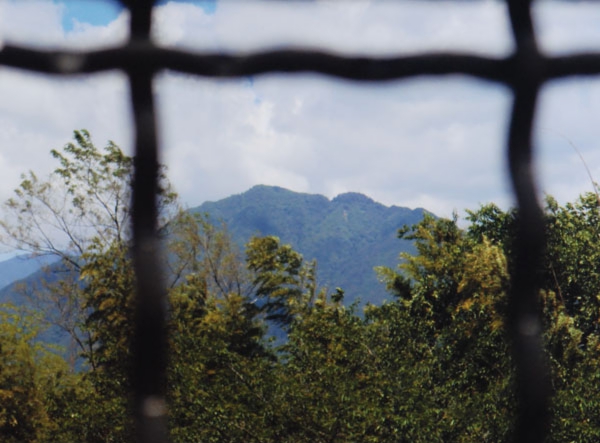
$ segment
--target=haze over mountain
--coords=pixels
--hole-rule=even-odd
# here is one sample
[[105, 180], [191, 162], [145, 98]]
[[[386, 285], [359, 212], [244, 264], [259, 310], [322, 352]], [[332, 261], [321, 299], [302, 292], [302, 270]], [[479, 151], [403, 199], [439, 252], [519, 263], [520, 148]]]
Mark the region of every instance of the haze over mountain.
[[254, 235], [276, 235], [284, 243], [290, 244], [308, 260], [316, 259], [318, 263], [318, 278], [321, 285], [328, 286], [331, 291], [340, 286], [346, 293], [345, 302], [351, 302], [359, 298], [362, 302], [381, 303], [387, 296], [385, 289], [377, 280], [373, 267], [383, 265], [394, 267], [398, 262], [398, 256], [401, 251], [412, 251], [412, 242], [396, 238], [398, 229], [404, 225], [417, 223], [426, 211], [422, 209], [411, 209], [394, 206], [387, 207], [360, 193], [344, 193], [330, 200], [325, 196], [295, 192], [279, 187], [258, 185], [241, 194], [232, 196], [216, 202], [207, 202], [190, 210], [194, 212], [207, 213], [214, 222], [225, 222], [234, 240], [242, 246]]

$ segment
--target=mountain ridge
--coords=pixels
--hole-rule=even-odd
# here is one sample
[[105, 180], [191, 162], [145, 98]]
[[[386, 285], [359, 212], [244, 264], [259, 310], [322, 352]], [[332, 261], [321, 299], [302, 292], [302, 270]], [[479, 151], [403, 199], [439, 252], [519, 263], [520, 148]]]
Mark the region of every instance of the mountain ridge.
[[308, 260], [317, 259], [319, 281], [330, 288], [340, 287], [346, 291], [347, 302], [358, 301], [380, 304], [387, 296], [385, 289], [377, 280], [373, 267], [381, 265], [395, 267], [398, 262], [399, 252], [413, 252], [412, 242], [397, 239], [397, 231], [401, 226], [418, 222], [427, 211], [422, 208], [412, 209], [395, 206], [386, 206], [361, 193], [355, 192], [343, 193], [331, 199], [321, 195], [296, 192], [278, 186], [256, 185], [245, 192], [214, 202], [205, 202], [189, 211], [207, 214], [213, 223], [224, 222], [236, 242], [242, 247], [254, 235], [273, 235], [300, 252]]
[[21, 254], [0, 262], [0, 291], [14, 282], [26, 278], [35, 273], [41, 268], [58, 261], [58, 258], [50, 255], [43, 255]]
[[[318, 282], [332, 290], [338, 286], [345, 291], [347, 304], [359, 300], [363, 303], [379, 304], [389, 297], [384, 288], [378, 281], [373, 267], [378, 266], [396, 267], [400, 252], [415, 252], [411, 241], [397, 239], [397, 230], [404, 225], [417, 223], [427, 211], [421, 208], [412, 209], [395, 206], [386, 206], [361, 193], [348, 191], [330, 199], [322, 195], [297, 192], [276, 186], [257, 185], [242, 193], [233, 195], [217, 201], [208, 201], [188, 211], [207, 214], [214, 224], [224, 222], [232, 238], [242, 249], [252, 236], [271, 235], [279, 237], [282, 243], [289, 244], [308, 260], [316, 259], [318, 268]], [[12, 262], [0, 262], [0, 272], [6, 283], [0, 289], [0, 300], [14, 300], [11, 287], [30, 278], [35, 279], [38, 271], [47, 262], [40, 262], [40, 266], [13, 273], [16, 278], [5, 277]]]

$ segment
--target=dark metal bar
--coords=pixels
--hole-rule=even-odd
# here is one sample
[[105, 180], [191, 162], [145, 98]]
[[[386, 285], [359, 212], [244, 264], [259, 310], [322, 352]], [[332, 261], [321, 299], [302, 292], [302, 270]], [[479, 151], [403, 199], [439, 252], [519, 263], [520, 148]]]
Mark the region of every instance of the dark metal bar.
[[[129, 78], [136, 136], [135, 143], [132, 226], [133, 230], [133, 258], [136, 277], [136, 313], [133, 346], [133, 365], [132, 384], [134, 389], [133, 398], [137, 440], [141, 443], [163, 443], [168, 442], [166, 392], [167, 347], [166, 326], [166, 290], [162, 276], [160, 246], [157, 229], [158, 211], [157, 204], [159, 185], [159, 165], [155, 110], [152, 85], [155, 71], [144, 65], [131, 64], [125, 67]], [[152, 1], [128, 1], [131, 12], [131, 42], [149, 41]]]
[[537, 52], [537, 46], [531, 13], [531, 0], [523, 0], [519, 1], [515, 0], [507, 0], [509, 16], [513, 34], [517, 48], [517, 52], [525, 50], [529, 51], [530, 50]]
[[496, 81], [502, 81], [509, 77], [512, 63], [510, 59], [498, 59], [460, 54], [433, 54], [380, 58], [345, 56], [326, 52], [299, 50], [289, 50], [269, 51], [246, 55], [206, 54], [161, 48], [142, 42], [134, 42], [122, 47], [85, 53], [64, 51], [52, 52], [29, 49], [7, 45], [0, 53], [0, 64], [42, 73], [70, 75], [87, 74], [116, 69], [144, 69], [157, 71], [164, 69], [210, 77], [237, 77], [276, 72], [288, 73], [301, 72], [315, 72], [352, 80], [367, 80], [374, 81], [393, 80], [420, 75], [465, 74]]
[[[47, 74], [70, 75], [81, 75], [113, 70], [147, 69], [157, 71], [164, 69], [206, 77], [241, 77], [275, 72], [286, 73], [312, 72], [356, 81], [390, 81], [422, 75], [462, 74], [497, 82], [515, 84], [520, 76], [519, 60], [514, 55], [504, 58], [495, 58], [456, 53], [431, 53], [409, 56], [387, 57], [366, 57], [336, 54], [332, 52], [293, 50], [266, 51], [249, 54], [228, 54], [198, 53], [157, 47], [149, 43], [134, 42], [122, 47], [88, 52], [64, 51], [45, 51], [7, 45], [0, 52], [0, 65]], [[541, 79], [587, 75], [600, 75], [600, 53], [583, 53], [558, 57], [545, 57], [540, 54], [536, 62]]]
[[530, 12], [530, 3], [524, 0], [510, 0], [509, 5], [510, 16], [517, 47], [515, 58], [519, 69], [513, 85], [514, 98], [508, 140], [508, 153], [509, 169], [518, 208], [516, 247], [513, 259], [508, 311], [508, 324], [516, 370], [518, 412], [514, 438], [515, 443], [544, 443], [548, 432], [549, 420], [550, 378], [543, 345], [538, 275], [542, 260], [545, 242], [545, 230], [543, 212], [538, 202], [532, 167], [532, 130], [538, 93], [544, 77], [543, 60], [537, 49]]
[[547, 79], [562, 78], [573, 76], [600, 75], [600, 54], [589, 54], [576, 54], [563, 56], [555, 58], [549, 59], [545, 66], [545, 75]]
[[153, 0], [121, 0], [120, 2], [129, 10], [131, 19], [130, 24], [130, 40], [132, 41], [139, 40], [150, 41], [151, 22], [152, 12], [155, 1]]
[[157, 205], [156, 200], [157, 190], [158, 164], [152, 94], [152, 78], [148, 76], [135, 76], [130, 80], [136, 128], [135, 178], [133, 188], [133, 230], [134, 234], [133, 255], [136, 278], [136, 322], [133, 355], [134, 372], [133, 376], [134, 402], [138, 441], [146, 443], [167, 442], [165, 391], [166, 392], [166, 358], [167, 353], [166, 324], [166, 291], [162, 277], [162, 267], [159, 261], [159, 251], [160, 245], [157, 233]]

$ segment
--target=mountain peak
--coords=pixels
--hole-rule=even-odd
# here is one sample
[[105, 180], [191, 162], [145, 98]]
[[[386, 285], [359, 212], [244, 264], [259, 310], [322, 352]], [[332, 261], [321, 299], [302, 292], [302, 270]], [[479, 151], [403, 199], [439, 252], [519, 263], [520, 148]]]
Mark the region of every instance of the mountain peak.
[[259, 193], [268, 192], [287, 193], [291, 194], [295, 193], [295, 192], [279, 186], [275, 186], [262, 184], [257, 184], [259, 185], [255, 185], [242, 194]]
[[192, 210], [208, 214], [212, 220], [225, 222], [232, 237], [242, 249], [252, 235], [276, 235], [284, 243], [290, 244], [308, 260], [316, 259], [319, 265], [319, 281], [324, 286], [345, 288], [348, 303], [360, 298], [364, 302], [380, 303], [387, 296], [385, 288], [379, 284], [372, 267], [381, 265], [392, 267], [396, 266], [398, 254], [403, 251], [409, 251], [412, 246], [410, 242], [397, 239], [397, 230], [405, 224], [412, 225], [422, 218], [423, 212], [406, 208], [388, 207], [359, 192], [342, 193], [331, 200], [322, 195], [296, 192], [277, 186], [257, 185], [247, 191], [216, 202], [206, 203]]
[[366, 204], [364, 203], [370, 204], [377, 203], [373, 199], [363, 194], [355, 192], [348, 192], [340, 194], [332, 199], [332, 203], [355, 204]]

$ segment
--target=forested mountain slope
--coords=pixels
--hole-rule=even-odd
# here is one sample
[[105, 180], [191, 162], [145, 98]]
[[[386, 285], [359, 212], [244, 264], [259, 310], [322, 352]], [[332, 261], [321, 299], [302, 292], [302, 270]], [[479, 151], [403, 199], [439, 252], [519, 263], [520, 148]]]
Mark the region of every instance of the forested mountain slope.
[[397, 230], [405, 224], [411, 225], [420, 221], [426, 211], [422, 209], [411, 209], [394, 206], [387, 207], [360, 193], [344, 193], [330, 200], [324, 196], [295, 192], [279, 187], [259, 185], [244, 193], [232, 196], [216, 202], [207, 202], [190, 211], [208, 214], [214, 223], [225, 222], [235, 241], [242, 246], [254, 235], [276, 235], [284, 243], [289, 243], [308, 260], [317, 259], [319, 283], [330, 287], [330, 291], [340, 286], [346, 293], [345, 301], [351, 302], [359, 298], [363, 302], [380, 303], [386, 296], [385, 288], [377, 280], [373, 267], [382, 265], [393, 267], [398, 263], [398, 254], [403, 251], [413, 252], [411, 241], [397, 239]]
[[[406, 224], [411, 225], [420, 221], [426, 211], [422, 209], [411, 209], [394, 206], [387, 207], [360, 193], [344, 193], [330, 200], [322, 195], [299, 193], [278, 187], [258, 185], [243, 193], [214, 202], [207, 202], [189, 211], [208, 214], [215, 225], [225, 223], [234, 240], [242, 249], [253, 235], [261, 236], [272, 235], [279, 237], [284, 244], [291, 244], [294, 249], [302, 253], [306, 260], [317, 259], [319, 284], [333, 290], [337, 287], [344, 289], [346, 304], [360, 299], [362, 303], [381, 303], [388, 295], [373, 271], [374, 266], [396, 267], [400, 251], [412, 252], [412, 242], [396, 238], [398, 229]], [[0, 301], [16, 301], [13, 280], [30, 286], [46, 273], [34, 271], [46, 262], [34, 267], [34, 261], [15, 258], [0, 264], [0, 283], [6, 280], [0, 293]]]
[[20, 255], [1, 262], [0, 263], [0, 290], [13, 282], [24, 278], [32, 274], [44, 266], [56, 261], [58, 259], [53, 256], [36, 256]]

